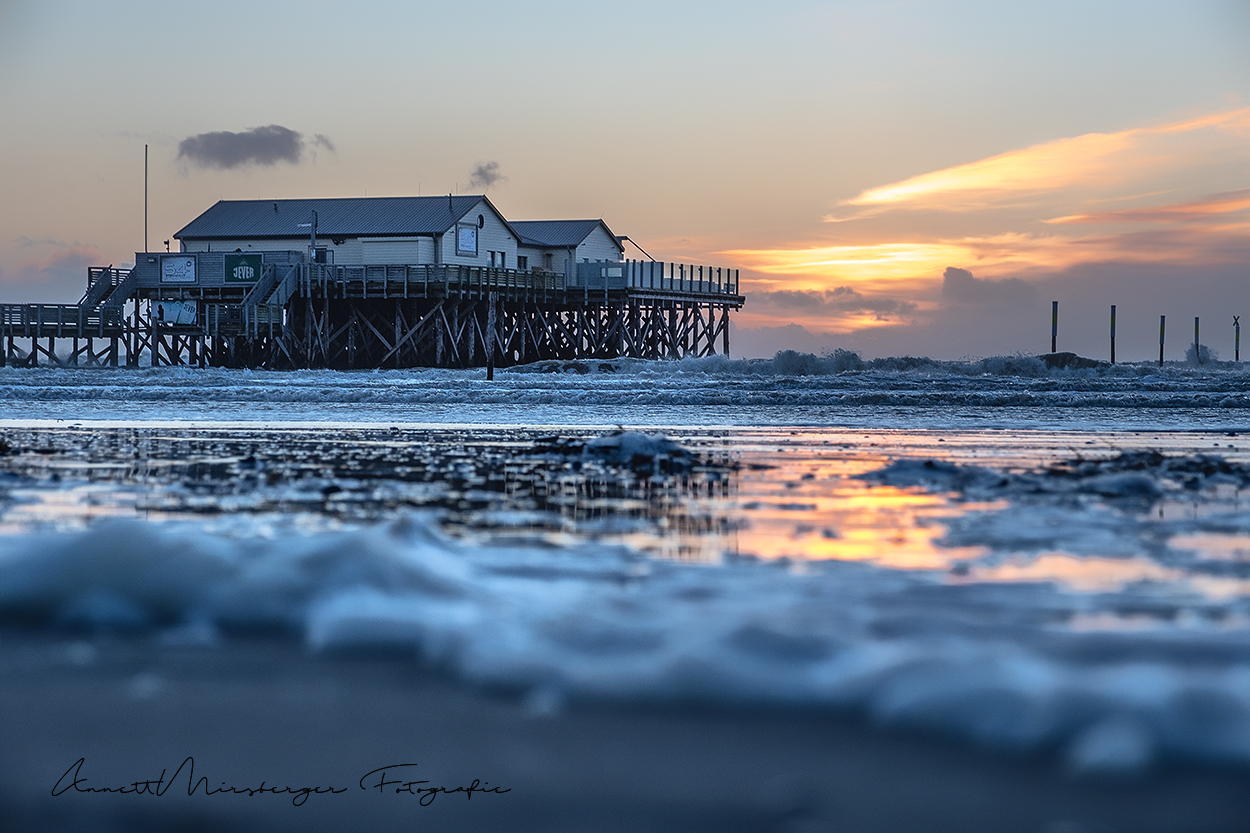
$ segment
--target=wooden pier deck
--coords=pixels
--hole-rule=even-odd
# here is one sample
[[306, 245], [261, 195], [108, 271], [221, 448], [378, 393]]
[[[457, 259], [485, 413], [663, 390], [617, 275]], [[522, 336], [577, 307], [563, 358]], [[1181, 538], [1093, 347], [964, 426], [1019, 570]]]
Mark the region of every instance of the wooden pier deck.
[[[79, 305], [0, 305], [0, 364], [12, 366], [136, 366], [187, 365], [266, 368], [501, 367], [544, 359], [677, 358], [729, 353], [729, 313], [742, 307], [737, 270], [639, 261], [580, 263], [571, 275], [450, 265], [328, 265], [305, 262], [294, 253], [267, 253], [257, 281], [232, 284], [225, 279], [223, 254], [140, 255], [134, 270], [89, 269], [87, 292]], [[164, 281], [161, 258], [194, 258], [193, 280]]]

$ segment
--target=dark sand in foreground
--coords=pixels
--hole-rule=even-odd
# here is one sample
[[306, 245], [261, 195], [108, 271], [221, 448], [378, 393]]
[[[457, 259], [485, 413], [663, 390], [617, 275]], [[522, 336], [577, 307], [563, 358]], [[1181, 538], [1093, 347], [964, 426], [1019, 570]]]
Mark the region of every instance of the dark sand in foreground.
[[[146, 638], [81, 641], [0, 630], [0, 826], [9, 831], [392, 830], [607, 831], [900, 831], [1229, 831], [1250, 829], [1250, 775], [1201, 769], [1171, 770], [1122, 783], [1070, 778], [1051, 762], [983, 754], [939, 741], [879, 732], [849, 720], [812, 714], [596, 705], [559, 706], [509, 695], [471, 691], [402, 657], [310, 657], [295, 643], [274, 639], [242, 641], [215, 648], [156, 647]], [[80, 776], [91, 786], [122, 786], [172, 773], [187, 756], [194, 756], [195, 778], [234, 786], [333, 787], [346, 792], [310, 796], [298, 807], [289, 795], [187, 794], [186, 771], [164, 795], [51, 794], [54, 783], [81, 757]], [[402, 762], [419, 766], [391, 776], [451, 788], [481, 780], [508, 793], [439, 795], [424, 808], [414, 795], [361, 790], [357, 781], [369, 770]]]

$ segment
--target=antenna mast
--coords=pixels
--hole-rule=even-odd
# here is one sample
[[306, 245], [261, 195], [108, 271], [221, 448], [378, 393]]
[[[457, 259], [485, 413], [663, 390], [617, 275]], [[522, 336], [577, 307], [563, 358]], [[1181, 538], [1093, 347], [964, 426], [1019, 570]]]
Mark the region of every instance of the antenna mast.
[[148, 144], [145, 143], [144, 168], [144, 252], [148, 252]]

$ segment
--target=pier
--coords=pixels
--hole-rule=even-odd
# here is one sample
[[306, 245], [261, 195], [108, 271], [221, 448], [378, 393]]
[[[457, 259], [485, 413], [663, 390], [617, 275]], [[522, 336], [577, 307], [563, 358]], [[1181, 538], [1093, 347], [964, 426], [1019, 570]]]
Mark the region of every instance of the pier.
[[737, 269], [629, 260], [567, 263], [566, 273], [459, 265], [339, 265], [319, 263], [302, 251], [210, 252], [137, 253], [133, 269], [90, 268], [84, 298], [76, 305], [0, 305], [0, 366], [136, 367], [184, 366], [284, 369], [312, 368], [501, 367], [547, 359], [678, 358], [729, 353], [729, 313], [743, 306]]

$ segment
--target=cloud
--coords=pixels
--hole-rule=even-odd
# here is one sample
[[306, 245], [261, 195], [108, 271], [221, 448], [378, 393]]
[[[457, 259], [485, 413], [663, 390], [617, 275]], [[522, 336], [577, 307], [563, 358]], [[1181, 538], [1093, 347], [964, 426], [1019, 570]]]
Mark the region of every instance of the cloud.
[[752, 305], [783, 311], [799, 311], [806, 315], [853, 313], [868, 313], [883, 321], [892, 316], [907, 315], [916, 311], [918, 305], [914, 302], [895, 298], [866, 296], [849, 286], [841, 286], [823, 292], [811, 290], [768, 290], [752, 292], [749, 299]]
[[316, 134], [309, 144], [301, 133], [273, 123], [268, 126], [253, 128], [237, 133], [227, 131], [211, 132], [188, 137], [180, 142], [178, 158], [204, 168], [230, 169], [253, 165], [273, 166], [280, 162], [295, 164], [301, 161], [308, 144], [334, 152], [334, 143], [322, 134]]
[[[1064, 190], [1113, 186], [1164, 169], [1208, 161], [1208, 148], [1195, 147], [1196, 143], [1221, 147], [1230, 140], [1241, 143], [1250, 131], [1250, 108], [1240, 108], [1182, 121], [1109, 133], [1093, 133], [1060, 139], [908, 178], [901, 181], [868, 189], [841, 205], [881, 210], [892, 209], [976, 210], [1003, 203], [1016, 204], [1041, 194]], [[830, 215], [827, 221], [840, 222], [850, 218]], [[1178, 140], [1189, 142], [1189, 146], [1178, 145]]]
[[76, 303], [82, 295], [86, 286], [86, 271], [89, 266], [109, 265], [106, 259], [96, 247], [78, 245], [68, 246], [58, 245], [57, 250], [42, 259], [25, 263], [12, 270], [0, 270], [0, 288], [6, 301], [14, 303]]
[[1215, 219], [1224, 220], [1226, 215], [1244, 211], [1250, 207], [1250, 188], [1206, 196], [1195, 200], [1167, 205], [1063, 216], [1043, 221], [1049, 224], [1147, 223], [1185, 223], [1207, 221]]
[[778, 326], [742, 327], [736, 319], [730, 319], [731, 339], [730, 356], [741, 358], [763, 357], [772, 358], [777, 351], [789, 349], [812, 353], [819, 353], [837, 346], [832, 340], [836, 337], [823, 333], [817, 334], [800, 325], [792, 323]]
[[507, 178], [499, 172], [499, 164], [494, 161], [476, 164], [471, 173], [469, 183], [470, 188], [479, 188], [487, 189], [497, 182]]
[[978, 279], [968, 270], [954, 267], [947, 267], [944, 272], [941, 292], [943, 299], [953, 303], [1002, 306], [1035, 303], [1040, 296], [1038, 290], [1030, 284], [1017, 278], [1011, 278], [1000, 280]]

